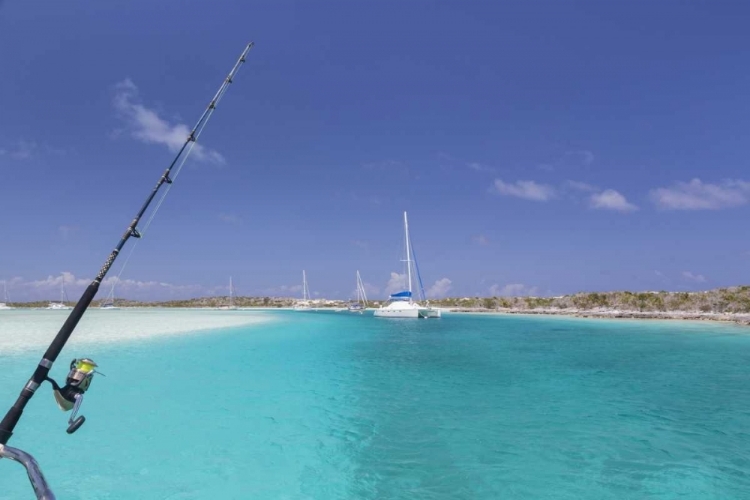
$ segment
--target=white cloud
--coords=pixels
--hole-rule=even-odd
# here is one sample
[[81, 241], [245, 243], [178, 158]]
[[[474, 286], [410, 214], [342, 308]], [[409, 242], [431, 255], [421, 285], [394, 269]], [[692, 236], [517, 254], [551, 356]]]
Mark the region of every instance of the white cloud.
[[61, 236], [63, 239], [67, 239], [70, 235], [70, 234], [78, 229], [76, 226], [66, 225], [62, 225], [58, 227], [58, 232]]
[[[146, 143], [161, 144], [166, 146], [173, 152], [179, 151], [190, 134], [191, 129], [185, 124], [171, 124], [162, 118], [154, 111], [149, 109], [139, 102], [138, 88], [130, 79], [126, 79], [116, 85], [116, 93], [114, 101], [115, 107], [125, 121], [131, 133], [132, 137]], [[205, 148], [202, 145], [195, 143], [192, 152], [196, 160], [219, 164], [225, 163], [224, 157], [216, 151]]]
[[35, 142], [29, 142], [22, 140], [17, 143], [16, 149], [10, 152], [10, 156], [16, 159], [24, 160], [29, 158], [36, 152], [37, 146]]
[[672, 187], [655, 189], [650, 192], [650, 196], [653, 202], [661, 208], [675, 210], [715, 210], [743, 205], [750, 201], [750, 182], [739, 180], [726, 180], [718, 184], [703, 183], [700, 179], [695, 178], [688, 182], [678, 182]]
[[607, 189], [602, 192], [591, 195], [590, 200], [590, 207], [597, 209], [613, 210], [623, 212], [630, 212], [638, 210], [638, 207], [628, 202], [622, 194], [612, 189]]
[[601, 189], [593, 185], [583, 182], [568, 180], [564, 183], [564, 187], [574, 190], [584, 192], [597, 192]]
[[75, 275], [69, 272], [63, 272], [59, 275], [55, 276], [50, 275], [45, 279], [19, 283], [22, 286], [27, 286], [34, 289], [41, 290], [49, 290], [53, 289], [60, 290], [64, 279], [64, 281], [66, 286], [70, 285], [75, 286], [87, 286], [92, 280], [83, 278], [81, 279], [76, 278]]
[[698, 283], [702, 283], [706, 282], [706, 278], [703, 275], [699, 274], [695, 274], [691, 272], [687, 271], [683, 271], [682, 276], [687, 280], [692, 281]]
[[[630, 212], [638, 210], [637, 206], [631, 203], [620, 193], [613, 189], [602, 190], [596, 186], [584, 182], [567, 180], [558, 188], [549, 185], [537, 183], [533, 181], [517, 181], [513, 184], [505, 182], [496, 178], [490, 191], [503, 195], [514, 196], [535, 201], [548, 201], [562, 194], [573, 191], [583, 193], [591, 193], [588, 197], [589, 208], [611, 210], [623, 212]], [[574, 199], [578, 199], [578, 194], [570, 193]]]
[[556, 190], [551, 186], [537, 183], [533, 181], [520, 180], [513, 183], [507, 183], [499, 179], [495, 179], [491, 191], [501, 195], [513, 196], [534, 201], [548, 201], [552, 199], [556, 196]]
[[436, 298], [445, 297], [451, 288], [452, 282], [449, 278], [443, 278], [436, 281], [426, 292], [427, 297]]
[[34, 156], [38, 149], [37, 143], [33, 141], [27, 141], [22, 139], [15, 142], [12, 146], [8, 147], [0, 148], [0, 156], [8, 156], [17, 160], [25, 160]]
[[232, 213], [220, 213], [218, 217], [221, 221], [230, 224], [240, 224], [242, 223], [242, 219], [237, 215]]
[[406, 274], [400, 274], [395, 272], [391, 272], [389, 280], [385, 288], [385, 293], [389, 295], [398, 292], [405, 290], [407, 286], [406, 283], [407, 279]]
[[[55, 276], [51, 275], [44, 279], [28, 280], [18, 277], [8, 281], [8, 286], [13, 288], [16, 300], [40, 300], [59, 299], [64, 278], [66, 292], [70, 301], [77, 300], [80, 295], [91, 282], [93, 278], [80, 278], [69, 272], [63, 272]], [[177, 285], [169, 283], [156, 281], [142, 281], [130, 279], [120, 280], [114, 275], [105, 279], [101, 284], [98, 295], [108, 294], [113, 283], [117, 283], [116, 292], [117, 297], [124, 297], [133, 299], [156, 300], [171, 298], [181, 295], [195, 294], [202, 291], [202, 287], [198, 285]]]
[[489, 292], [494, 296], [534, 296], [537, 292], [537, 287], [529, 287], [523, 284], [508, 284], [502, 287], [498, 284], [494, 284], [489, 287]]
[[594, 155], [591, 151], [587, 150], [578, 150], [576, 151], [569, 151], [565, 153], [564, 158], [565, 163], [577, 163], [581, 164], [585, 166], [590, 165], [595, 159]]
[[[363, 284], [364, 286], [365, 292], [368, 296], [374, 296], [380, 293], [380, 289], [377, 287], [367, 282], [364, 282]], [[356, 291], [355, 294], [353, 295], [356, 295]]]
[[480, 163], [476, 162], [471, 162], [466, 164], [468, 168], [477, 172], [490, 173], [494, 173], [497, 171], [496, 169]]
[[480, 245], [485, 246], [489, 244], [489, 240], [485, 235], [481, 234], [478, 235], [473, 237], [472, 241]]
[[369, 243], [365, 241], [361, 240], [353, 240], [351, 243], [355, 246], [356, 246], [364, 250], [368, 250], [369, 248]]

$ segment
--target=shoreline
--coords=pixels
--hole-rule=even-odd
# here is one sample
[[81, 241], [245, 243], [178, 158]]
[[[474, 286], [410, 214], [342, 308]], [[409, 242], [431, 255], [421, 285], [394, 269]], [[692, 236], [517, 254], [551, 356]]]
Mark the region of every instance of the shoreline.
[[[562, 308], [542, 307], [530, 309], [522, 308], [493, 308], [457, 306], [439, 306], [435, 306], [445, 312], [454, 313], [541, 316], [560, 316], [587, 319], [621, 319], [644, 320], [699, 321], [708, 321], [724, 323], [732, 323], [742, 326], [750, 326], [750, 313], [730, 313], [687, 311], [643, 311], [609, 308], [586, 309], [574, 308]], [[160, 306], [139, 305], [135, 306], [122, 306], [117, 308], [124, 311], [142, 310], [204, 311], [230, 312], [219, 307], [205, 306], [176, 306], [168, 307]], [[234, 312], [267, 311], [292, 311], [295, 307], [242, 306], [233, 310]], [[342, 311], [341, 307], [315, 307], [310, 311]], [[12, 310], [17, 312], [34, 310], [43, 311], [47, 308], [19, 307]], [[368, 307], [368, 312], [377, 308]]]
[[528, 315], [561, 316], [580, 318], [597, 319], [673, 320], [682, 321], [709, 321], [729, 323], [733, 323], [743, 326], [750, 326], [750, 314], [683, 311], [638, 311], [609, 309], [589, 310], [569, 308], [565, 309], [548, 308], [530, 309], [516, 309], [500, 308], [496, 309], [455, 307], [440, 308], [446, 312], [459, 313], [467, 313], [513, 315]]

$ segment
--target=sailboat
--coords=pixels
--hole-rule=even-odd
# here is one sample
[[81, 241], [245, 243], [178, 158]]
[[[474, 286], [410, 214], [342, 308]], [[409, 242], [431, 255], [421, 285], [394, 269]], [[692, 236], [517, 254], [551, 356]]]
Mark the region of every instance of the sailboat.
[[358, 270], [356, 274], [357, 284], [357, 301], [354, 303], [350, 303], [347, 309], [351, 312], [356, 312], [363, 313], [367, 306], [367, 299], [363, 283], [361, 279], [359, 271]]
[[107, 310], [116, 310], [120, 308], [115, 306], [114, 297], [115, 285], [118, 279], [116, 278], [108, 295], [106, 299], [101, 303], [100, 309]]
[[70, 310], [74, 308], [65, 304], [67, 297], [64, 285], [65, 281], [65, 277], [66, 276], [62, 275], [61, 288], [61, 297], [60, 302], [56, 303], [51, 301], [46, 309], [55, 310]]
[[3, 298], [3, 302], [0, 302], [0, 311], [5, 310], [11, 310], [15, 308], [9, 305], [10, 301], [7, 290], [7, 284], [4, 280], [3, 282], [4, 292]]
[[232, 279], [230, 275], [229, 282], [229, 300], [228, 305], [223, 306], [219, 307], [219, 309], [224, 310], [236, 310], [237, 308], [234, 304], [234, 289]]
[[441, 313], [440, 309], [428, 306], [428, 304], [422, 305], [413, 300], [412, 281], [412, 265], [414, 265], [420, 286], [420, 293], [423, 300], [425, 299], [419, 268], [414, 257], [413, 249], [410, 238], [408, 224], [407, 213], [404, 211], [404, 224], [406, 255], [405, 261], [407, 272], [407, 290], [391, 294], [387, 303], [374, 311], [374, 316], [379, 317], [402, 318], [437, 318], [441, 317]]
[[311, 310], [311, 299], [307, 281], [306, 278], [306, 273], [303, 269], [303, 296], [302, 300], [297, 302], [294, 307], [294, 310], [299, 311], [306, 311]]

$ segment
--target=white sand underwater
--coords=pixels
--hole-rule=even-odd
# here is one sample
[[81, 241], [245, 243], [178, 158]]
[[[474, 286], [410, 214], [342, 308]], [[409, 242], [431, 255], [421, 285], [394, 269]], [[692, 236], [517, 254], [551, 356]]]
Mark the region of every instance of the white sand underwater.
[[[145, 340], [150, 338], [186, 334], [194, 332], [263, 323], [272, 320], [271, 316], [263, 312], [238, 310], [232, 311], [202, 310], [141, 309], [102, 310], [92, 309], [84, 314], [68, 344], [72, 346]], [[35, 310], [13, 310], [0, 312], [0, 356], [36, 350], [41, 355], [57, 333], [71, 311]]]

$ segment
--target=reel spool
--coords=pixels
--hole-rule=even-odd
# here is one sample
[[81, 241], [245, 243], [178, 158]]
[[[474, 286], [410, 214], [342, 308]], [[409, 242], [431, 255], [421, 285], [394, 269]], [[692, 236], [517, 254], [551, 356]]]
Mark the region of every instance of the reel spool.
[[93, 379], [94, 374], [99, 373], [95, 370], [98, 366], [94, 361], [88, 358], [73, 359], [70, 365], [70, 370], [66, 378], [66, 385], [61, 388], [53, 379], [47, 377], [47, 379], [53, 386], [53, 394], [58, 407], [63, 411], [68, 411], [73, 410], [68, 422], [67, 434], [71, 434], [78, 430], [85, 421], [84, 415], [78, 416], [77, 415], [83, 400], [84, 393], [88, 390]]

